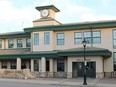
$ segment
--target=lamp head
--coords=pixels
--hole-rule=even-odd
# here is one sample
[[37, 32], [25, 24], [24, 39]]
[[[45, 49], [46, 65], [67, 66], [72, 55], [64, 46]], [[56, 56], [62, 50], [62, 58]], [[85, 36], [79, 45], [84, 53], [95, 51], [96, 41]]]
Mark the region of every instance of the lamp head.
[[83, 46], [86, 47], [86, 43], [87, 43], [84, 37], [84, 40], [82, 42]]

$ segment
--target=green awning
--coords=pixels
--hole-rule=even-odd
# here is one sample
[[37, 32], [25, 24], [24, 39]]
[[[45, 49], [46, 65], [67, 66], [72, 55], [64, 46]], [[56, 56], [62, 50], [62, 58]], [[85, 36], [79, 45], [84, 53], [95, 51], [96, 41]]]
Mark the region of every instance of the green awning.
[[[30, 49], [15, 49], [9, 50], [11, 49], [7, 50], [0, 50], [0, 59], [15, 59], [19, 57], [20, 58], [26, 59], [31, 58], [39, 58], [43, 57], [48, 58], [60, 58], [68, 56], [83, 56], [84, 54], [84, 49], [82, 48], [75, 48], [71, 49], [63, 50], [59, 50], [55, 51], [57, 50], [51, 51], [44, 51], [40, 52], [42, 51], [36, 52], [31, 52]], [[103, 56], [104, 58], [109, 57], [111, 56], [111, 52], [107, 49], [100, 48], [88, 47], [85, 52], [86, 56]]]

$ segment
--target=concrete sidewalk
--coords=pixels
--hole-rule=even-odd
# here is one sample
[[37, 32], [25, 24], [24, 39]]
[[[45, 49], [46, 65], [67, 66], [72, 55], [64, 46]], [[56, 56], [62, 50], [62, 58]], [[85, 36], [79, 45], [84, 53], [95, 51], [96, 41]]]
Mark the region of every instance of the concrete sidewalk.
[[92, 79], [88, 78], [87, 81], [87, 86], [83, 86], [83, 78], [77, 78], [79, 79], [75, 78], [77, 79], [72, 78], [74, 79], [60, 78], [45, 78], [31, 79], [25, 79], [27, 80], [21, 79], [12, 79], [0, 78], [0, 81], [12, 82], [16, 82], [20, 83], [18, 82], [23, 83], [31, 83], [36, 84], [34, 83], [39, 84], [43, 84], [58, 85], [65, 85], [70, 86], [74, 87], [72, 86], [77, 87], [116, 87], [116, 79], [108, 78], [110, 79]]

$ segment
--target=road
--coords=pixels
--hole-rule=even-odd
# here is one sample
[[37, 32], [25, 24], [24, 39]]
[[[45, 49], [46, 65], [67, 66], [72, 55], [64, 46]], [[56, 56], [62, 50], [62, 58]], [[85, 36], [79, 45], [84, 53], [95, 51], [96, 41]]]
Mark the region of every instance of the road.
[[8, 82], [0, 81], [0, 87], [72, 87], [70, 86], [55, 85], [47, 85], [43, 84], [31, 83], [24, 83], [12, 82]]

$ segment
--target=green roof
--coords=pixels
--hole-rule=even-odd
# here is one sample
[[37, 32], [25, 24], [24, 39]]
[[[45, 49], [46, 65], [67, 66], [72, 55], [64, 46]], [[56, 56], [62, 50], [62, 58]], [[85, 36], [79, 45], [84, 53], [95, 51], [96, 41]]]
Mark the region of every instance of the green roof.
[[[83, 56], [84, 54], [84, 49], [82, 48], [72, 48], [74, 49], [61, 50], [47, 51], [31, 52], [30, 49], [14, 49], [0, 50], [0, 59], [15, 59], [19, 57], [22, 58], [26, 59], [29, 58], [39, 58], [43, 57], [48, 58], [61, 58], [67, 56]], [[87, 57], [88, 56], [104, 56], [102, 57], [106, 58], [111, 56], [111, 52], [109, 50], [100, 48], [88, 47], [90, 48], [86, 48], [86, 53], [85, 51]]]
[[100, 29], [105, 28], [109, 28], [116, 27], [116, 20], [113, 21], [104, 21], [90, 22], [86, 22], [78, 23], [68, 24], [56, 25], [52, 26], [54, 25], [50, 26], [40, 26], [36, 27], [24, 28], [24, 31], [27, 32], [44, 31], [55, 31], [60, 30], [60, 31], [64, 30], [62, 31], [67, 30], [78, 30], [87, 29], [91, 29], [102, 28]]
[[61, 11], [53, 5], [50, 5], [46, 6], [40, 6], [35, 8], [40, 11], [40, 10], [47, 9], [52, 9], [56, 12], [57, 12]]
[[0, 37], [0, 39], [11, 38], [18, 38], [27, 37], [31, 37], [31, 34], [30, 33], [20, 32], [12, 32], [10, 33], [4, 33], [2, 34], [1, 32]]

